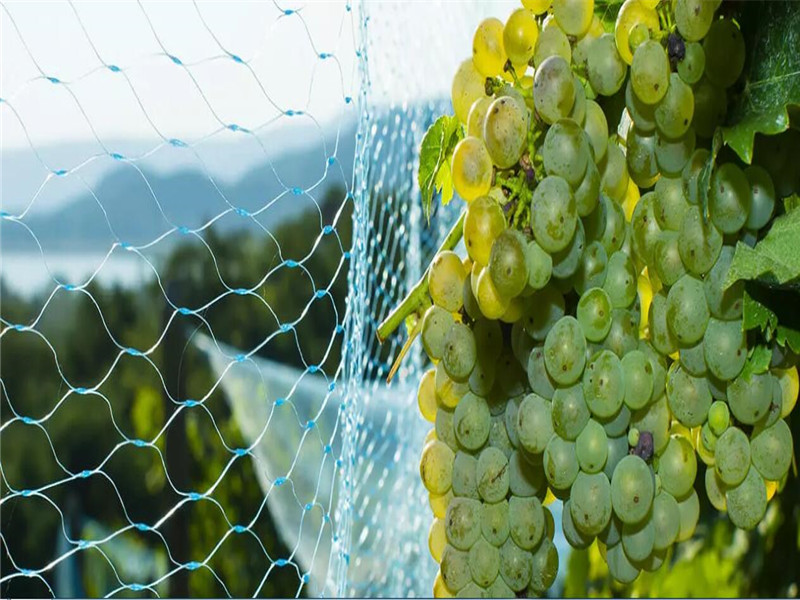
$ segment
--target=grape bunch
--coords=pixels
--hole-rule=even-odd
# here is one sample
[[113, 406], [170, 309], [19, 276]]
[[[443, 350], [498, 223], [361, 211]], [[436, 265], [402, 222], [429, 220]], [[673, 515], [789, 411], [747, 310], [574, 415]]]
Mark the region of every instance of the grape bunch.
[[[753, 245], [772, 221], [780, 197], [796, 188], [795, 174], [742, 166], [713, 147], [712, 136], [725, 117], [728, 90], [742, 73], [746, 48], [737, 24], [716, 14], [720, 2], [704, 0], [625, 0], [612, 33], [605, 31], [591, 0], [525, 0], [504, 22], [490, 17], [479, 24], [474, 36], [472, 57], [460, 64], [452, 84], [452, 105], [464, 135], [453, 149], [450, 165], [453, 187], [467, 205], [461, 222], [466, 258], [447, 248], [439, 251], [426, 272], [427, 298], [418, 313], [421, 343], [433, 366], [422, 375], [418, 390], [419, 411], [432, 425], [421, 455], [420, 471], [434, 517], [429, 534], [430, 553], [440, 566], [433, 588], [435, 597], [488, 597], [543, 596], [555, 580], [559, 558], [553, 540], [556, 525], [548, 506], [555, 498], [563, 502], [561, 529], [574, 549], [597, 543], [613, 578], [626, 583], [661, 566], [671, 545], [691, 538], [699, 518], [698, 465], [709, 501], [739, 528], [752, 529], [763, 519], [769, 498], [785, 484], [792, 457], [792, 435], [786, 421], [799, 393], [795, 356], [776, 346], [770, 368], [756, 372], [747, 365], [754, 341], [742, 328], [743, 284], [726, 281], [737, 241]], [[622, 95], [629, 124], [623, 140], [609, 128], [602, 97]]]

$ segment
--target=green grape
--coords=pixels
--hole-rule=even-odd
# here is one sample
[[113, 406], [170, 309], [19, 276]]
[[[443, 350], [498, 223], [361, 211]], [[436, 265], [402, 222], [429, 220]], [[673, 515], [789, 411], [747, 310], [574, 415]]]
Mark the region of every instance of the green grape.
[[635, 455], [628, 455], [619, 461], [614, 471], [611, 483], [612, 503], [614, 511], [623, 523], [637, 523], [644, 519], [651, 507], [654, 494], [654, 478], [649, 466], [639, 457]]
[[544, 340], [547, 334], [557, 321], [564, 316], [565, 312], [564, 298], [552, 284], [533, 294], [529, 302], [529, 310], [525, 315], [523, 323], [528, 334], [538, 341]]
[[[551, 124], [568, 115], [573, 107], [574, 97], [574, 80], [567, 60], [560, 56], [550, 56], [537, 66], [534, 78], [533, 95], [536, 111], [545, 123]], [[539, 38], [540, 45], [547, 34], [551, 29], [542, 33]]]
[[548, 176], [540, 182], [533, 193], [531, 213], [531, 225], [534, 236], [538, 244], [545, 250], [551, 253], [564, 249], [570, 242], [574, 234], [577, 218], [575, 201], [568, 184], [564, 179], [556, 176]]
[[461, 123], [466, 123], [470, 109], [476, 99], [485, 95], [485, 79], [476, 68], [471, 58], [462, 62], [455, 75], [452, 83], [451, 96], [452, 103], [455, 115]]
[[586, 339], [595, 342], [603, 341], [611, 326], [611, 315], [612, 311], [611, 300], [608, 293], [603, 288], [591, 288], [584, 293], [578, 303], [576, 312], [578, 322]]
[[656, 135], [644, 135], [632, 126], [628, 131], [626, 140], [627, 152], [627, 165], [630, 178], [641, 188], [651, 187], [656, 181], [658, 174], [658, 168], [655, 155]]
[[494, 385], [496, 378], [496, 364], [495, 357], [487, 355], [479, 352], [478, 356], [468, 381], [470, 391], [479, 396], [485, 397], [489, 395]]
[[650, 38], [650, 32], [648, 26], [643, 22], [635, 24], [629, 33], [629, 45], [631, 52], [635, 52], [635, 49]]
[[607, 335], [603, 343], [603, 347], [611, 351], [620, 357], [637, 348], [639, 337], [639, 325], [638, 316], [633, 310], [619, 309], [613, 309], [611, 315], [611, 326]]
[[452, 471], [454, 459], [454, 453], [443, 441], [433, 441], [424, 447], [420, 464], [420, 476], [427, 490], [433, 494], [441, 495], [446, 493], [450, 489], [452, 480]]
[[[643, 195], [635, 206], [631, 219], [631, 224], [633, 232], [633, 245], [636, 255], [642, 258], [647, 265], [654, 264], [654, 255], [655, 243], [659, 236], [660, 230], [656, 214], [656, 194], [652, 191]], [[632, 284], [635, 296], [636, 290], [636, 282], [635, 271], [631, 262], [631, 270], [634, 276]]]
[[694, 99], [692, 88], [682, 80], [678, 73], [670, 73], [669, 78], [669, 84], [668, 89], [662, 100], [656, 106], [654, 114], [657, 128], [666, 138], [675, 139], [684, 136], [690, 127], [694, 111]]
[[670, 439], [664, 452], [660, 457], [658, 472], [663, 490], [676, 497], [684, 497], [693, 486], [697, 471], [697, 463], [694, 449], [689, 441], [682, 436], [675, 436]]
[[520, 548], [509, 538], [501, 548], [500, 574], [507, 585], [516, 592], [524, 590], [530, 581], [532, 568], [532, 555], [528, 552]]
[[536, 242], [531, 240], [526, 245], [524, 250], [526, 265], [528, 276], [528, 285], [535, 290], [540, 290], [546, 286], [550, 279], [553, 269], [553, 261], [551, 256], [540, 246]]
[[528, 380], [532, 390], [536, 394], [548, 400], [553, 398], [555, 383], [547, 372], [544, 359], [544, 352], [542, 347], [537, 347], [532, 350], [528, 360], [527, 369]]
[[524, 8], [516, 10], [510, 15], [502, 32], [503, 47], [512, 63], [516, 65], [527, 64], [532, 58], [539, 35], [539, 29], [533, 12]]
[[481, 524], [481, 530], [483, 537], [493, 545], [500, 548], [506, 541], [509, 535], [509, 504], [505, 499], [493, 504], [486, 503], [482, 505]]
[[657, 41], [649, 40], [639, 46], [633, 56], [633, 60], [631, 64], [631, 79], [633, 91], [642, 102], [652, 105], [660, 102], [667, 92], [670, 81], [670, 71], [669, 60], [663, 47]]
[[598, 205], [600, 193], [601, 178], [600, 173], [596, 165], [589, 159], [587, 166], [586, 172], [583, 179], [580, 184], [574, 191], [577, 212], [579, 216], [585, 217], [592, 213]]
[[509, 529], [511, 538], [518, 547], [527, 550], [531, 550], [537, 546], [544, 537], [545, 529], [545, 523], [544, 514], [540, 500], [535, 497], [522, 497], [512, 496], [509, 500]]
[[755, 165], [745, 168], [744, 173], [750, 186], [751, 194], [751, 200], [750, 211], [746, 223], [747, 229], [756, 230], [763, 228], [769, 222], [774, 210], [776, 198], [775, 188], [772, 179], [767, 171], [762, 167]]
[[517, 231], [509, 228], [504, 231], [496, 238], [491, 250], [488, 268], [493, 283], [498, 292], [503, 296], [511, 298], [522, 292], [528, 281], [528, 274], [525, 253], [526, 242], [523, 235]]
[[593, 420], [589, 420], [586, 426], [578, 436], [576, 442], [576, 453], [580, 468], [583, 472], [592, 474], [601, 471], [606, 461], [608, 453], [607, 440], [607, 435], [601, 424]]
[[686, 541], [693, 535], [699, 518], [699, 499], [696, 491], [692, 490], [690, 494], [685, 498], [678, 502], [678, 506], [680, 515], [680, 526], [678, 536], [675, 541], [679, 542]]
[[788, 471], [792, 461], [793, 443], [791, 431], [785, 420], [779, 419], [773, 424], [760, 431], [754, 433], [751, 443], [751, 455], [753, 464], [760, 474], [766, 479], [776, 481], [781, 480]]
[[742, 482], [726, 491], [726, 500], [728, 515], [735, 526], [746, 530], [753, 529], [765, 515], [767, 502], [766, 486], [764, 480], [755, 467], [751, 466]]
[[625, 217], [621, 205], [604, 196], [601, 201], [605, 204], [606, 224], [601, 240], [607, 253], [609, 256], [622, 248], [626, 236]]
[[437, 365], [434, 380], [437, 401], [439, 405], [452, 410], [469, 389], [468, 384], [456, 382], [449, 378], [444, 368], [444, 364], [440, 361]]
[[726, 245], [722, 247], [718, 259], [706, 276], [704, 283], [706, 298], [711, 314], [718, 319], [729, 320], [741, 319], [742, 314], [744, 284], [740, 280], [725, 289], [728, 272], [734, 253], [734, 247]]
[[690, 275], [683, 275], [670, 289], [667, 296], [666, 313], [667, 324], [679, 343], [686, 345], [692, 345], [698, 342], [704, 335], [710, 316], [702, 281]]
[[449, 312], [457, 312], [463, 304], [463, 286], [466, 276], [462, 262], [458, 255], [451, 251], [439, 252], [432, 262], [428, 274], [428, 285], [429, 293], [434, 304], [443, 308]]
[[435, 429], [437, 438], [443, 442], [455, 452], [458, 450], [458, 444], [455, 437], [454, 424], [453, 426], [454, 415], [453, 411], [443, 408], [438, 409], [435, 421]]
[[461, 589], [456, 593], [455, 598], [487, 598], [487, 593], [485, 589], [472, 581], [470, 581]]
[[501, 576], [497, 576], [495, 580], [486, 590], [489, 598], [514, 598], [516, 593], [512, 590]]
[[756, 423], [768, 412], [771, 402], [773, 390], [773, 381], [774, 377], [770, 372], [757, 374], [751, 374], [748, 378], [743, 375], [738, 377], [728, 384], [727, 391], [729, 408], [734, 417], [743, 424], [752, 425]]
[[525, 497], [541, 496], [543, 498], [546, 491], [546, 483], [543, 470], [540, 466], [536, 467], [526, 460], [519, 451], [513, 451], [509, 459], [509, 489], [514, 496]]
[[[581, 262], [574, 278], [575, 282], [574, 285], [577, 292], [581, 295], [581, 299], [592, 288], [602, 288], [606, 276], [607, 266], [607, 255], [604, 247], [600, 241], [594, 241], [585, 246], [582, 256]], [[608, 298], [608, 309], [611, 310], [610, 301]], [[597, 338], [591, 341], [599, 341]], [[586, 330], [584, 327], [584, 332], [586, 335]]]
[[544, 349], [545, 365], [550, 376], [558, 385], [569, 385], [580, 379], [585, 363], [586, 342], [579, 324], [575, 317], [567, 316], [561, 318], [548, 333], [545, 342]]
[[661, 491], [654, 498], [653, 503], [651, 519], [654, 529], [654, 537], [653, 548], [657, 551], [664, 550], [670, 547], [675, 541], [678, 535], [680, 527], [680, 511], [677, 502], [674, 497], [665, 491]]
[[617, 308], [624, 308], [630, 306], [636, 298], [637, 290], [637, 279], [635, 269], [633, 263], [628, 255], [618, 250], [609, 256], [607, 268], [607, 272], [603, 288], [611, 302], [612, 307]]
[[[684, 197], [689, 204], [696, 205], [700, 203], [699, 178], [701, 173], [708, 161], [710, 154], [708, 150], [704, 148], [698, 148], [693, 153], [682, 172], [681, 178], [683, 182], [683, 187]], [[683, 225], [683, 219], [681, 219], [678, 229]]]
[[617, 144], [608, 142], [605, 164], [602, 174], [601, 183], [601, 189], [612, 199], [619, 203], [623, 201], [627, 192], [629, 181], [629, 176], [626, 159], [625, 155]]
[[465, 448], [473, 451], [478, 449], [484, 445], [488, 438], [490, 426], [490, 414], [488, 405], [484, 399], [468, 391], [457, 405], [454, 412], [454, 431], [458, 442]]
[[700, 436], [700, 442], [705, 449], [712, 453], [714, 452], [716, 447], [717, 437], [711, 430], [707, 422], [702, 425]]
[[705, 357], [705, 350], [703, 341], [702, 340], [695, 345], [680, 348], [680, 366], [690, 375], [696, 377], [704, 376], [707, 372], [707, 367]]
[[627, 440], [627, 436], [610, 437], [607, 437], [608, 447], [607, 457], [603, 472], [610, 481], [618, 464], [628, 453], [629, 449]]
[[665, 176], [676, 177], [680, 175], [685, 166], [689, 161], [696, 146], [696, 134], [694, 129], [690, 129], [682, 136], [675, 139], [669, 139], [660, 134], [656, 134], [655, 156], [657, 165], [660, 172]]
[[485, 502], [498, 502], [506, 497], [509, 486], [508, 461], [503, 452], [496, 448], [487, 447], [479, 454], [477, 472], [477, 485], [479, 494]]
[[500, 449], [509, 459], [514, 451], [514, 447], [507, 433], [505, 425], [505, 406], [503, 411], [492, 416], [489, 437], [489, 445]]
[[674, 6], [674, 17], [677, 28], [683, 38], [687, 41], [692, 42], [696, 42], [703, 39], [709, 31], [714, 15], [715, 7], [715, 3], [707, 0], [676, 0]]
[[556, 547], [549, 538], [545, 538], [533, 554], [532, 561], [531, 579], [528, 591], [533, 593], [537, 597], [545, 594], [550, 586], [554, 583], [558, 572], [558, 553]]
[[558, 25], [566, 34], [578, 38], [582, 37], [589, 29], [592, 21], [594, 6], [593, 0], [588, 1], [584, 0], [553, 0], [553, 14]]
[[640, 569], [634, 565], [626, 555], [622, 543], [619, 543], [614, 546], [608, 548], [606, 556], [609, 572], [614, 579], [619, 582], [624, 584], [631, 583], [639, 576]]
[[480, 273], [477, 280], [476, 293], [476, 299], [483, 315], [487, 318], [496, 320], [503, 316], [508, 309], [510, 300], [501, 295], [494, 285], [488, 268], [483, 268]]
[[708, 413], [708, 423], [712, 431], [717, 437], [721, 436], [728, 427], [730, 423], [730, 415], [728, 405], [723, 401], [714, 401], [711, 406]]
[[[594, 536], [584, 534], [577, 528], [571, 512], [571, 508], [573, 501], [570, 499], [564, 502], [562, 509], [562, 530], [565, 538], [572, 548], [579, 549], [585, 549], [589, 547], [594, 540]], [[579, 473], [571, 492], [571, 498], [574, 498], [575, 494], [576, 484], [581, 477], [586, 475], [582, 473]], [[609, 517], [610, 515], [610, 487], [608, 494]]]
[[583, 128], [587, 135], [594, 153], [594, 161], [599, 164], [605, 157], [608, 144], [608, 137], [609, 133], [607, 120], [603, 110], [594, 100], [586, 100], [585, 118]]
[[684, 48], [684, 57], [677, 63], [677, 71], [681, 79], [687, 84], [692, 85], [698, 82], [702, 76], [705, 70], [706, 57], [702, 45], [696, 42], [687, 42]]
[[493, 99], [483, 95], [474, 101], [469, 111], [467, 121], [467, 135], [483, 139], [483, 135], [485, 118], [489, 108], [492, 103]]
[[425, 420], [429, 422], [435, 422], [437, 406], [435, 387], [435, 369], [431, 368], [423, 374], [420, 380], [417, 397], [419, 410]]
[[630, 560], [634, 562], [640, 563], [646, 560], [650, 555], [654, 548], [655, 536], [655, 527], [652, 517], [649, 517], [636, 524], [624, 523], [622, 530], [621, 543], [625, 553]]
[[658, 293], [654, 294], [650, 306], [648, 320], [650, 332], [650, 340], [654, 348], [660, 353], [665, 356], [669, 355], [677, 350], [677, 340], [671, 329], [668, 325], [667, 316], [667, 296], [664, 295], [663, 291], [659, 291]]
[[552, 409], [551, 402], [534, 393], [526, 396], [520, 405], [517, 414], [516, 429], [520, 444], [527, 451], [535, 454], [542, 453], [553, 434]]
[[749, 183], [743, 171], [733, 163], [725, 163], [716, 169], [712, 177], [710, 191], [708, 199], [708, 208], [711, 219], [714, 224], [722, 233], [731, 234], [737, 233], [745, 224], [749, 213], [752, 194]]
[[545, 474], [551, 487], [560, 490], [566, 490], [572, 485], [578, 473], [579, 467], [576, 452], [576, 443], [561, 438], [556, 435], [552, 435], [544, 450], [543, 461]]
[[705, 478], [705, 486], [706, 494], [713, 507], [722, 512], [727, 511], [727, 504], [725, 495], [728, 488], [721, 480], [712, 466], [706, 469]]
[[624, 396], [624, 376], [619, 358], [609, 350], [603, 350], [593, 356], [586, 366], [586, 370], [583, 379], [583, 388], [585, 401], [591, 412], [596, 416], [606, 418], [613, 416], [622, 405]]
[[655, 350], [650, 343], [645, 340], [640, 340], [638, 349], [643, 352], [648, 359], [651, 366], [653, 378], [653, 391], [650, 401], [654, 402], [662, 395], [665, 388], [667, 375], [665, 358]]
[[629, 426], [632, 415], [630, 410], [627, 406], [623, 404], [616, 414], [608, 418], [597, 418], [598, 422], [602, 424], [607, 436], [612, 437], [619, 437], [624, 435]]
[[472, 60], [475, 67], [479, 73], [485, 77], [495, 77], [501, 74], [507, 58], [503, 42], [503, 23], [497, 18], [487, 18], [478, 25], [473, 39]]
[[452, 474], [452, 489], [455, 496], [468, 498], [479, 499], [476, 481], [477, 459], [472, 455], [462, 451], [458, 451], [455, 457]]
[[481, 537], [481, 503], [477, 500], [469, 498], [457, 497], [451, 500], [446, 512], [445, 523], [447, 540], [450, 545], [459, 550], [466, 551]]
[[655, 119], [655, 107], [645, 103], [640, 100], [633, 91], [631, 80], [629, 77], [626, 85], [625, 94], [626, 107], [629, 115], [635, 126], [642, 134], [649, 135], [655, 131], [656, 124]]
[[443, 580], [449, 591], [456, 592], [464, 587], [471, 582], [471, 573], [469, 568], [468, 553], [457, 549], [447, 543], [444, 549], [440, 566], [440, 570]]
[[537, 72], [548, 58], [557, 57], [562, 59], [568, 64], [571, 62], [572, 54], [570, 43], [565, 33], [558, 27], [547, 27], [541, 31], [536, 42], [534, 51], [533, 60]]
[[718, 438], [715, 453], [715, 470], [722, 482], [729, 486], [739, 485], [747, 475], [751, 460], [751, 452], [749, 440], [746, 435], [741, 429], [731, 426]]
[[548, 129], [542, 148], [545, 169], [548, 175], [557, 175], [573, 186], [577, 186], [583, 178], [585, 173], [587, 164], [591, 159], [589, 144], [584, 132], [576, 122], [570, 119], [560, 119]]
[[518, 409], [522, 399], [518, 398], [513, 398], [508, 400], [505, 411], [504, 416], [505, 427], [509, 440], [514, 448], [518, 448], [520, 445], [517, 430]]
[[663, 393], [657, 400], [645, 408], [635, 412], [631, 418], [631, 426], [636, 427], [640, 432], [644, 431], [648, 431], [653, 435], [654, 449], [657, 454], [663, 452], [669, 441], [670, 415], [666, 397]]
[[528, 116], [527, 109], [524, 104], [509, 96], [501, 96], [492, 103], [485, 117], [483, 135], [485, 146], [492, 161], [498, 168], [505, 169], [517, 164], [525, 148], [527, 140]]
[[627, 71], [627, 65], [619, 54], [613, 34], [605, 33], [593, 42], [587, 58], [587, 72], [589, 81], [593, 89], [600, 95], [611, 96], [619, 90], [624, 82]]
[[582, 385], [576, 384], [569, 387], [560, 387], [554, 392], [551, 408], [551, 416], [554, 432], [566, 440], [574, 441], [589, 421], [590, 415], [583, 397]]
[[655, 242], [653, 256], [653, 261], [656, 273], [661, 281], [666, 286], [670, 286], [687, 273], [680, 256], [679, 245], [679, 237], [676, 231], [664, 231], [659, 234]]
[[[684, 425], [689, 428], [696, 427], [705, 422], [712, 400], [710, 392], [705, 378], [692, 376], [678, 363], [674, 363], [669, 371], [666, 389], [669, 407], [674, 416]], [[676, 491], [673, 495], [680, 496], [681, 494]]]
[[741, 321], [722, 321], [712, 317], [709, 321], [704, 338], [704, 353], [706, 364], [713, 375], [724, 382], [734, 379], [741, 371], [747, 359], [747, 344], [746, 337]]
[[651, 364], [644, 352], [637, 349], [626, 353], [621, 360], [621, 364], [625, 383], [624, 403], [632, 410], [637, 410], [645, 407], [650, 401], [653, 391], [653, 372]]
[[710, 138], [718, 126], [723, 123], [727, 112], [727, 101], [725, 90], [712, 84], [707, 78], [703, 77], [693, 88], [695, 103], [695, 108], [692, 126], [695, 130], [697, 135], [703, 138]]
[[741, 32], [735, 23], [730, 19], [720, 19], [713, 22], [703, 42], [703, 48], [706, 60], [706, 75], [713, 84], [723, 88], [728, 88], [736, 82], [743, 70], [745, 59], [745, 44]]
[[454, 323], [446, 335], [442, 360], [446, 373], [453, 381], [461, 383], [467, 382], [477, 359], [477, 350], [474, 336], [471, 329], [463, 323]]
[[553, 255], [553, 260], [552, 275], [558, 279], [562, 280], [572, 276], [576, 272], [582, 257], [585, 244], [585, 238], [584, 227], [580, 218], [577, 222], [575, 232], [572, 240], [567, 247]]
[[614, 31], [617, 47], [621, 55], [627, 64], [631, 64], [632, 58], [631, 49], [639, 46], [631, 38], [642, 37], [642, 26], [650, 32], [657, 32], [659, 28], [658, 16], [651, 3], [639, 2], [628, 2], [621, 5], [614, 27]]
[[441, 359], [445, 351], [446, 339], [448, 333], [454, 324], [454, 319], [450, 311], [445, 310], [439, 306], [433, 305], [427, 309], [423, 318], [421, 337], [424, 349], [426, 353], [431, 360], [437, 360]]
[[503, 210], [497, 202], [488, 196], [484, 196], [476, 199], [467, 206], [464, 224], [464, 241], [467, 252], [470, 258], [481, 265], [488, 265], [492, 246], [495, 240], [506, 228], [506, 222]]
[[573, 484], [569, 501], [562, 509], [565, 513], [570, 513], [571, 520], [575, 528], [580, 535], [588, 537], [598, 535], [608, 526], [612, 515], [611, 487], [608, 479], [604, 473], [588, 474], [584, 472], [579, 472]]
[[483, 316], [480, 311], [480, 308], [474, 294], [472, 287], [472, 279], [471, 275], [466, 277], [462, 289], [463, 289], [462, 296], [463, 306], [466, 313], [469, 318], [475, 320], [483, 318]]
[[476, 137], [466, 137], [457, 144], [453, 154], [451, 171], [454, 189], [462, 199], [469, 202], [488, 193], [491, 187], [492, 175], [492, 160], [483, 141]]
[[476, 541], [469, 551], [468, 560], [470, 570], [474, 583], [482, 587], [487, 587], [496, 579], [499, 571], [500, 561], [500, 551], [486, 540], [481, 538]]
[[662, 176], [655, 184], [655, 194], [654, 205], [656, 220], [662, 229], [676, 232], [680, 230], [685, 214], [689, 206], [683, 191], [683, 181], [681, 177], [671, 178]]

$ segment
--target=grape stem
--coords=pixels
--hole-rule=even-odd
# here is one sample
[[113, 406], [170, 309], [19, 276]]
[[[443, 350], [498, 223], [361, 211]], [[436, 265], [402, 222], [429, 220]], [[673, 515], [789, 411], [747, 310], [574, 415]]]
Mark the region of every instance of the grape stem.
[[[420, 279], [404, 298], [378, 327], [376, 334], [380, 343], [384, 342], [400, 325], [410, 315], [418, 310], [423, 303], [428, 292], [428, 273], [431, 265], [428, 266]], [[458, 219], [447, 235], [435, 254], [454, 248], [462, 238], [464, 222], [466, 213], [462, 212]]]
[[386, 381], [388, 385], [392, 380], [413, 343], [417, 337], [421, 333], [422, 325], [422, 320], [420, 317], [417, 321], [413, 329], [410, 333], [408, 338], [398, 354], [388, 374]]

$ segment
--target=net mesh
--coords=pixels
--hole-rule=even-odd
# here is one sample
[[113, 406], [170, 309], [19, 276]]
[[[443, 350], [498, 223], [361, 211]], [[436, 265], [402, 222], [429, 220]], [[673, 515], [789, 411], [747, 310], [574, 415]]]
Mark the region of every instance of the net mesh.
[[0, 594], [7, 596], [161, 596], [428, 595], [435, 568], [424, 543], [431, 517], [418, 475], [418, 455], [427, 430], [414, 407], [421, 356], [411, 353], [390, 386], [384, 382], [404, 336], [377, 344], [376, 325], [416, 280], [459, 209], [449, 206], [424, 223], [415, 181], [415, 152], [429, 122], [447, 109], [448, 85], [478, 19], [498, 6], [437, 3], [313, 3], [300, 8], [274, 3], [4, 3], [0, 4], [2, 168], [0, 322], [0, 476]]

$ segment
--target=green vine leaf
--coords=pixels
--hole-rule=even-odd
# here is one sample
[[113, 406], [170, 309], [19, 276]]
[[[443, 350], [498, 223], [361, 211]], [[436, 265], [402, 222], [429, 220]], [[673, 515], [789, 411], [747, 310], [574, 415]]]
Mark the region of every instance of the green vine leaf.
[[755, 134], [775, 135], [789, 129], [791, 119], [800, 117], [800, 13], [795, 2], [752, 2], [736, 3], [737, 11], [734, 15], [740, 25], [747, 50], [743, 91], [734, 99], [729, 107], [729, 121], [731, 125], [723, 129], [724, 140], [747, 164], [752, 161]]
[[443, 115], [434, 122], [426, 132], [421, 143], [418, 176], [418, 182], [422, 197], [423, 208], [426, 218], [430, 219], [433, 197], [435, 193], [442, 192], [442, 203], [447, 204], [453, 197], [453, 188], [449, 162], [456, 144], [463, 138], [463, 129], [455, 116], [449, 115]]
[[[743, 330], [759, 330], [767, 341], [775, 341], [782, 347], [788, 346], [794, 353], [800, 353], [800, 320], [796, 314], [796, 294], [780, 290], [773, 290], [750, 283], [746, 288], [743, 299]], [[787, 304], [787, 294], [791, 294], [795, 302]]]
[[711, 178], [717, 157], [723, 143], [723, 135], [719, 127], [715, 132], [712, 141], [712, 145], [708, 160], [699, 173], [698, 182], [698, 189], [701, 211], [704, 222], [708, 222], [708, 196], [711, 184]]
[[770, 365], [772, 357], [772, 352], [766, 345], [757, 345], [749, 352], [747, 360], [740, 375], [747, 380], [754, 374], [758, 374], [766, 372]]

